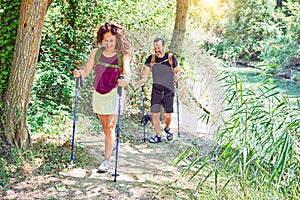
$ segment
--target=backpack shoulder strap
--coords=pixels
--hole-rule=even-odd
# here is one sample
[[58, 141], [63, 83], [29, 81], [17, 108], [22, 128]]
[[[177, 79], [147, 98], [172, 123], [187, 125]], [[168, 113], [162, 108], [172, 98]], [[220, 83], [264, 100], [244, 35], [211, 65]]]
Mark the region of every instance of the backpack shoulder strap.
[[173, 70], [173, 62], [172, 57], [172, 53], [168, 53], [168, 60], [171, 67]]
[[94, 66], [96, 66], [99, 61], [101, 55], [104, 49], [105, 48], [101, 47], [97, 49], [94, 59]]
[[118, 53], [117, 58], [118, 56], [118, 65], [120, 72], [120, 74], [123, 74], [123, 54], [122, 53]]
[[110, 67], [119, 68], [120, 72], [120, 74], [123, 74], [123, 54], [119, 53], [117, 54], [118, 64], [119, 65], [116, 65], [105, 63], [100, 62], [100, 58], [104, 50], [104, 47], [101, 47], [97, 49], [94, 59], [94, 66], [97, 66], [95, 65], [100, 64], [106, 67]]
[[152, 54], [151, 60], [150, 63], [150, 67], [152, 70], [152, 68], [155, 63], [155, 54]]
[[150, 71], [151, 71], [153, 66], [155, 63], [155, 56], [156, 58], [155, 54], [152, 54], [151, 60], [150, 63]]
[[172, 53], [168, 53], [168, 59], [163, 61], [159, 63], [155, 63], [155, 54], [152, 54], [151, 60], [150, 63], [150, 67], [152, 70], [153, 65], [156, 64], [160, 64], [164, 62], [168, 61], [172, 70], [173, 70], [173, 66]]

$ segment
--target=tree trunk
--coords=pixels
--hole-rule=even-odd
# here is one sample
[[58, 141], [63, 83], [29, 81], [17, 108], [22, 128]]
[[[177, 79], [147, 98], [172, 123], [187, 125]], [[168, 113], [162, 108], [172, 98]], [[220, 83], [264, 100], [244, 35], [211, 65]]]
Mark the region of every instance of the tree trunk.
[[186, 30], [186, 25], [188, 10], [188, 0], [177, 0], [176, 13], [176, 18], [170, 47], [170, 51], [176, 55], [176, 56], [180, 57], [182, 51], [182, 47]]
[[6, 137], [12, 145], [17, 145], [20, 147], [30, 145], [30, 131], [27, 125], [27, 116], [28, 104], [34, 79], [35, 72], [39, 53], [42, 29], [44, 23], [44, 19], [48, 7], [52, 2], [54, 0], [23, 0], [21, 4], [19, 22], [12, 66], [9, 77], [8, 87], [5, 94], [4, 101], [4, 112], [5, 118], [4, 129]]

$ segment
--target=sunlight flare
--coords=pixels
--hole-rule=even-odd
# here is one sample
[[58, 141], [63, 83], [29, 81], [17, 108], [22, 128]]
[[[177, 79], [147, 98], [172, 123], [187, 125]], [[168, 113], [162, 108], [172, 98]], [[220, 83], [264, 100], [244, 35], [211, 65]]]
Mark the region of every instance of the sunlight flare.
[[202, 0], [202, 2], [206, 4], [206, 5], [211, 7], [218, 4], [218, 0]]

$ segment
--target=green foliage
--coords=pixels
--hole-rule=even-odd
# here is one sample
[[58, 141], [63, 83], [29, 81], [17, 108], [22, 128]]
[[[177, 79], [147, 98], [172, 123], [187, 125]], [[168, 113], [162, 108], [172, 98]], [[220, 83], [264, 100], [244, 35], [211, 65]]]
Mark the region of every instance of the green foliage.
[[[238, 155], [233, 154], [225, 159], [231, 165], [235, 162], [235, 168], [239, 171], [244, 167], [250, 167], [246, 170], [255, 170], [252, 174], [270, 174], [264, 177], [264, 181], [276, 182], [280, 186], [283, 181], [289, 180], [293, 183], [299, 160], [294, 159], [297, 154], [297, 150], [294, 145], [297, 140], [299, 129], [299, 117], [297, 114], [300, 108], [299, 100], [293, 101], [286, 97], [280, 95], [278, 90], [275, 89], [279, 86], [270, 86], [271, 80], [267, 79], [265, 84], [245, 87], [241, 80], [235, 77], [228, 81], [228, 87], [226, 91], [229, 107], [230, 114], [226, 122], [226, 126], [221, 132], [217, 141], [221, 146], [230, 149], [237, 149]], [[288, 170], [289, 174], [283, 179], [283, 174]], [[257, 170], [259, 164], [260, 170]], [[223, 154], [227, 156], [230, 154]], [[248, 177], [251, 179], [255, 177]]]
[[1, 27], [0, 31], [1, 37], [0, 43], [1, 49], [1, 58], [0, 62], [1, 70], [0, 78], [1, 83], [0, 88], [1, 97], [3, 97], [3, 92], [5, 89], [7, 85], [6, 85], [9, 74], [10, 69], [11, 67], [14, 48], [16, 37], [18, 21], [19, 13], [19, 8], [21, 4], [21, 0], [17, 1], [2, 1], [0, 5], [0, 11]]
[[[70, 159], [71, 140], [62, 135], [60, 136], [42, 136], [37, 139], [39, 140], [34, 140], [31, 149], [24, 150], [20, 149], [11, 149], [6, 155], [0, 148], [0, 154], [2, 155], [0, 159], [1, 174], [0, 175], [0, 185], [3, 187], [7, 187], [12, 184], [12, 180], [21, 181], [32, 176], [40, 174], [53, 174], [57, 175], [61, 171], [67, 169]], [[87, 149], [84, 149], [81, 145], [76, 144], [76, 165], [79, 167], [85, 167], [88, 159]], [[71, 138], [70, 135], [66, 137]]]
[[[0, 31], [0, 59], [1, 57], [0, 64], [0, 113], [4, 112], [3, 111], [3, 99], [5, 90], [7, 87], [8, 79], [14, 53], [14, 47], [16, 38], [18, 21], [19, 15], [19, 9], [21, 4], [21, 0], [7, 1], [9, 0], [1, 0], [0, 7], [0, 22], [1, 26]], [[0, 114], [0, 124], [3, 123], [3, 116], [4, 115]], [[2, 128], [0, 126], [0, 132], [2, 132]]]
[[220, 41], [215, 44], [211, 43], [210, 49], [212, 53], [226, 60], [234, 61], [241, 60], [247, 62], [251, 61], [260, 62], [271, 64], [281, 65], [286, 58], [294, 52], [299, 44], [299, 34], [300, 28], [298, 15], [300, 8], [299, 2], [288, 1], [282, 8], [276, 8], [276, 1], [250, 1], [234, 1], [234, 5], [231, 1], [226, 2], [222, 9], [227, 8], [228, 13], [232, 15], [227, 15], [216, 20], [223, 22], [223, 28], [220, 37]]
[[[84, 50], [90, 50], [92, 46], [88, 46], [86, 40], [91, 37], [86, 33], [90, 33], [90, 30], [87, 30], [88, 26], [80, 25], [85, 18], [88, 18], [86, 11], [83, 4], [76, 5], [71, 2], [62, 2], [58, 1], [53, 3], [49, 9], [45, 21], [42, 37], [38, 67], [32, 92], [32, 101], [29, 108], [29, 122], [33, 131], [37, 131], [45, 128], [46, 125], [52, 124], [51, 122], [54, 117], [61, 118], [70, 116], [72, 108], [73, 99], [74, 83], [72, 76], [72, 72], [75, 68], [80, 67], [80, 63], [88, 57]], [[73, 16], [75, 12], [77, 16]], [[47, 129], [52, 127], [49, 125]]]

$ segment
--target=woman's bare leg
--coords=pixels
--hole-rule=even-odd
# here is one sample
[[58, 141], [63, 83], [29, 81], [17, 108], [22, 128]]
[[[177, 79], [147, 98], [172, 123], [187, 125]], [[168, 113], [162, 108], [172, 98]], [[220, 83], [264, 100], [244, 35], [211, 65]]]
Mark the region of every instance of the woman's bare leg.
[[117, 119], [117, 115], [102, 115], [98, 114], [98, 116], [101, 122], [105, 136], [105, 154], [104, 158], [107, 160], [109, 160], [111, 156], [115, 142], [115, 130]]

